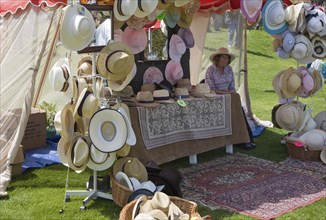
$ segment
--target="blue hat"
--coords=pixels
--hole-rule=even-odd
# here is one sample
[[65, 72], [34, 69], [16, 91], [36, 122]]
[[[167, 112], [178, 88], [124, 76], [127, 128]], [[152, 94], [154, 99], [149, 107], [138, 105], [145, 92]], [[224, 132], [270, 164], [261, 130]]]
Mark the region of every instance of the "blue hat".
[[262, 19], [265, 31], [270, 34], [279, 34], [283, 32], [287, 29], [288, 29], [288, 24], [285, 20], [285, 11], [283, 7], [283, 4], [281, 0], [268, 0], [264, 6], [262, 12]]

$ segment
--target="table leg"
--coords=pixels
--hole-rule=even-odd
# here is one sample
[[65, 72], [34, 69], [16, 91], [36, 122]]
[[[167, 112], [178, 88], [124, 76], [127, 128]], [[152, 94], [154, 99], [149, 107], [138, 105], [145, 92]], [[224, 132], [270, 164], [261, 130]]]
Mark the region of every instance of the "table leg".
[[189, 163], [192, 164], [197, 164], [197, 154], [193, 154], [195, 155], [190, 155], [189, 158]]
[[233, 154], [233, 145], [231, 144], [227, 145], [226, 146], [226, 153], [229, 154]]

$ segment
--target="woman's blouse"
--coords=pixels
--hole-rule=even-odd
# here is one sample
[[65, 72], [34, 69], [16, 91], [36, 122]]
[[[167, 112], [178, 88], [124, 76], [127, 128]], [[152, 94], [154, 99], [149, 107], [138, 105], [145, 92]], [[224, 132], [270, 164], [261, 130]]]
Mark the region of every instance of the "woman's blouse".
[[224, 73], [220, 72], [217, 68], [216, 65], [212, 64], [212, 65], [208, 67], [206, 73], [205, 77], [205, 81], [209, 86], [211, 90], [233, 91], [235, 92], [234, 76], [233, 71], [231, 66], [226, 66], [224, 69]]

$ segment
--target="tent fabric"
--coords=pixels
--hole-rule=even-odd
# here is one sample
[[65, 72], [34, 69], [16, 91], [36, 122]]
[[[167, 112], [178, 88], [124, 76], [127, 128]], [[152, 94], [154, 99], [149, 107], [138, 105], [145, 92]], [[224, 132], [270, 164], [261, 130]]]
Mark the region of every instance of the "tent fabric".
[[19, 9], [24, 10], [25, 10], [28, 5], [31, 4], [38, 7], [42, 6], [43, 7], [53, 7], [59, 5], [66, 4], [67, 2], [67, 0], [21, 0], [17, 1], [9, 0], [0, 0], [1, 7], [0, 8], [0, 16], [4, 16], [8, 13], [15, 14]]

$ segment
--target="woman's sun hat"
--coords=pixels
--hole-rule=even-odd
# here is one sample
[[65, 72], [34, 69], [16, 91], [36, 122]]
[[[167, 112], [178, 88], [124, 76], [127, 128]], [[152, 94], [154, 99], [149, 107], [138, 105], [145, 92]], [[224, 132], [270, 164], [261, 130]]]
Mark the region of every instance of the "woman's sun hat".
[[100, 151], [92, 144], [91, 143], [90, 150], [90, 157], [88, 162], [87, 165], [90, 169], [98, 171], [102, 171], [107, 169], [111, 167], [114, 163], [116, 161], [116, 157], [117, 153], [115, 152], [113, 152], [109, 153]]
[[97, 61], [97, 69], [100, 75], [105, 78], [109, 78], [111, 80], [121, 80], [125, 78], [132, 70], [134, 66], [134, 56], [132, 51], [130, 47], [124, 43], [120, 42], [111, 42], [101, 50], [98, 56]]
[[87, 118], [85, 119], [90, 119], [93, 115], [98, 109], [99, 103], [98, 98], [95, 96], [91, 87], [88, 87], [84, 88], [79, 97], [76, 103], [76, 106], [74, 112], [74, 116], [75, 118], [80, 117]]
[[216, 57], [214, 56], [221, 55], [229, 55], [230, 59], [230, 63], [231, 62], [235, 59], [235, 55], [231, 53], [230, 53], [228, 49], [224, 47], [220, 47], [222, 48], [218, 48], [213, 54], [211, 54], [209, 58], [212, 63], [214, 59]]
[[[315, 35], [311, 40], [313, 47], [313, 51], [312, 56], [317, 59], [321, 59], [321, 60], [326, 58], [326, 37], [323, 38], [317, 35]], [[326, 30], [326, 27], [325, 28]]]
[[99, 110], [94, 114], [90, 120], [89, 127], [89, 136], [91, 141], [95, 147], [99, 150], [103, 152], [114, 152], [122, 148], [126, 142], [127, 137], [128, 133], [127, 125], [124, 118], [122, 114], [116, 110], [108, 108], [104, 108]]
[[66, 154], [66, 156], [67, 162], [70, 168], [74, 170], [78, 173], [80, 173], [85, 170], [86, 167], [89, 160], [89, 152], [90, 142], [87, 136], [86, 136], [82, 134], [75, 133], [74, 137], [73, 137], [70, 145]]
[[176, 34], [173, 34], [170, 39], [169, 44], [169, 55], [171, 59], [172, 60], [176, 62], [180, 62], [180, 60], [182, 56], [186, 51], [186, 46], [182, 38]]
[[285, 11], [283, 7], [283, 4], [281, 0], [269, 0], [264, 4], [262, 12], [262, 19], [265, 31], [270, 34], [279, 34], [288, 29], [288, 25], [286, 21], [285, 20]]
[[158, 83], [162, 82], [164, 78], [163, 75], [163, 74], [160, 69], [154, 66], [147, 68], [145, 72], [144, 71], [143, 80], [143, 84], [149, 84]]
[[316, 116], [315, 114], [314, 120], [316, 123], [316, 129], [318, 129], [322, 130], [326, 132], [326, 110], [321, 112], [319, 112]]
[[123, 172], [129, 177], [133, 177], [137, 179], [141, 182], [144, 182], [148, 180], [148, 174], [146, 168], [141, 161], [138, 160], [138, 158], [130, 157], [125, 157], [118, 159], [114, 164], [113, 169], [113, 173], [114, 177], [118, 172]]
[[134, 14], [134, 16], [141, 18], [142, 18], [149, 15], [150, 14], [154, 11], [158, 4], [158, 0], [139, 0], [137, 6], [137, 8]]
[[137, 9], [138, 1], [132, 0], [115, 0], [113, 10], [114, 8], [114, 15], [117, 20], [121, 21], [125, 21], [130, 18], [134, 14]]
[[263, 4], [263, 0], [251, 0], [249, 1], [245, 0], [241, 0], [240, 3], [240, 9], [243, 15], [246, 17], [247, 21], [251, 22], [255, 22], [258, 18], [261, 12], [261, 11]]
[[126, 27], [122, 35], [122, 42], [129, 46], [134, 54], [137, 54], [145, 50], [148, 41], [146, 31], [143, 29], [139, 30], [133, 29], [129, 27]]
[[303, 140], [308, 148], [308, 149], [313, 150], [324, 150], [322, 149], [326, 148], [326, 132], [322, 130], [318, 129], [314, 129], [307, 132], [306, 132], [299, 137], [300, 140]]
[[80, 76], [86, 75], [89, 76], [92, 74], [92, 57], [90, 56], [84, 56], [86, 57], [82, 57], [79, 61], [77, 67], [77, 75]]
[[155, 102], [161, 103], [172, 104], [176, 102], [172, 99], [171, 99], [169, 95], [169, 91], [165, 89], [158, 89], [160, 90], [155, 90], [153, 93], [153, 98]]
[[68, 5], [63, 8], [64, 17], [63, 18], [60, 33], [60, 39], [63, 45], [69, 50], [74, 51], [78, 51], [83, 49], [89, 45], [93, 39], [95, 31], [95, 23], [93, 18], [91, 14], [85, 7], [81, 5], [76, 4], [74, 5]]
[[167, 64], [165, 70], [165, 75], [166, 79], [170, 84], [174, 85], [183, 77], [184, 73], [182, 67], [180, 63], [173, 60], [170, 60]]
[[127, 125], [128, 134], [127, 135], [126, 144], [130, 145], [132, 146], [136, 144], [136, 136], [131, 124], [131, 119], [130, 115], [129, 108], [125, 103], [119, 103], [118, 106], [117, 110], [121, 113], [124, 118]]
[[158, 102], [154, 102], [154, 100], [152, 92], [148, 91], [139, 91], [136, 96], [137, 106], [146, 107], [158, 107], [160, 104]]
[[304, 9], [303, 7], [304, 3], [302, 1], [301, 3], [290, 5], [285, 8], [285, 18], [284, 18], [286, 22], [287, 22], [289, 26], [288, 25], [289, 30], [293, 32], [297, 32], [297, 24], [299, 16], [302, 13], [304, 13]]
[[297, 34], [295, 37], [295, 44], [291, 52], [291, 57], [298, 61], [298, 62], [304, 64], [311, 63], [316, 59], [312, 57], [313, 51], [313, 46], [310, 40], [305, 36], [301, 34]]

